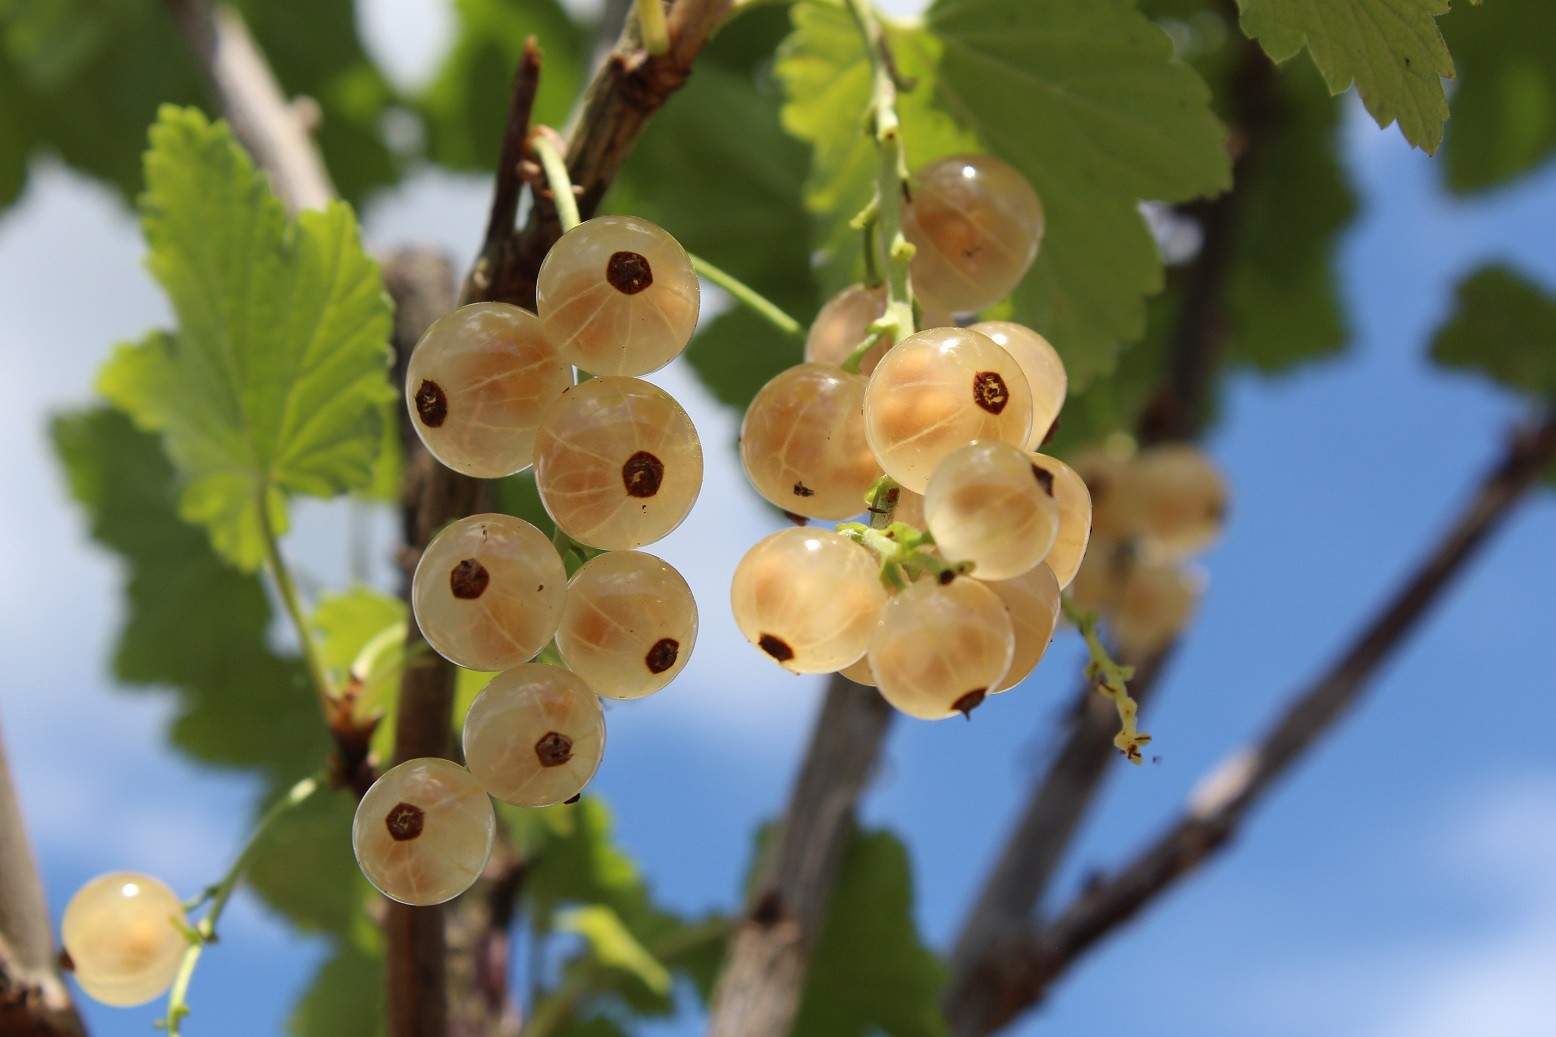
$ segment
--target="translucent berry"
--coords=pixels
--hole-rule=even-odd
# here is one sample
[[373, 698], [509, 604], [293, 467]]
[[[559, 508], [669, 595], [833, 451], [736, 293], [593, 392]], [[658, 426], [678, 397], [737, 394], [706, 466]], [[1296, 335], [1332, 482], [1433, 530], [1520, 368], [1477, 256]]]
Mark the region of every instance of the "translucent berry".
[[481, 514], [458, 520], [439, 532], [424, 552], [413, 577], [412, 600], [416, 620], [427, 643], [448, 660], [469, 669], [491, 671], [506, 669], [532, 659], [555, 634], [562, 612], [567, 580], [565, 568], [550, 540], [529, 522], [502, 514]]
[[1166, 444], [1142, 451], [1134, 460], [1136, 522], [1142, 537], [1148, 539], [1155, 553], [1163, 559], [1181, 559], [1204, 549], [1214, 541], [1222, 527], [1228, 503], [1227, 486], [1216, 465], [1203, 451], [1189, 444]]
[[779, 373], [758, 392], [746, 411], [740, 438], [741, 459], [751, 484], [764, 498], [786, 511], [811, 518], [837, 520], [860, 514], [865, 508], [865, 495], [882, 473], [865, 437], [863, 407], [866, 379], [824, 364], [806, 363]]
[[547, 333], [567, 361], [596, 375], [640, 375], [662, 368], [684, 350], [696, 326], [699, 311], [700, 285], [686, 252], [671, 235], [651, 222], [631, 216], [604, 216], [588, 220], [561, 236], [542, 262], [536, 288], [538, 311]]
[[1061, 588], [1068, 587], [1080, 567], [1090, 539], [1092, 516], [1091, 499], [1085, 483], [1074, 469], [1058, 459], [1033, 451], [1027, 455], [1033, 465], [1049, 473], [1052, 480], [1053, 495], [1058, 507], [1058, 528], [1053, 546], [1044, 559], [1058, 580]]
[[598, 695], [616, 699], [637, 699], [662, 689], [681, 671], [692, 651], [698, 628], [698, 613], [691, 589], [679, 572], [661, 559], [642, 552], [626, 551], [601, 554], [585, 563], [571, 579], [556, 641], [564, 663]]
[[1032, 186], [1012, 166], [986, 155], [960, 155], [940, 159], [919, 169], [913, 178], [913, 200], [903, 211], [904, 234], [916, 250], [910, 268], [915, 290], [956, 313], [977, 312], [1007, 296], [1023, 278], [1035, 258], [1044, 232], [1044, 210]]
[[1061, 612], [1060, 587], [1052, 571], [1045, 562], [1013, 579], [986, 583], [1006, 607], [1012, 621], [1015, 640], [1013, 657], [1009, 672], [991, 693], [1001, 692], [1016, 686], [1033, 671], [1049, 647]]
[[1051, 473], [1036, 467], [1021, 448], [998, 441], [979, 441], [952, 452], [937, 467], [924, 496], [925, 517], [940, 553], [950, 561], [975, 563], [974, 575], [989, 581], [1015, 577], [1041, 562], [1053, 545], [1060, 521]]
[[1131, 462], [1102, 448], [1092, 448], [1077, 454], [1070, 464], [1086, 484], [1092, 505], [1092, 536], [1099, 539], [1119, 540], [1133, 535], [1137, 523], [1136, 474]]
[[1045, 337], [1022, 325], [1004, 321], [987, 321], [971, 325], [968, 329], [985, 335], [1015, 357], [1027, 379], [1033, 402], [1033, 424], [1027, 445], [1029, 449], [1037, 449], [1045, 442], [1053, 430], [1067, 395], [1068, 386], [1066, 370], [1058, 353]]
[[117, 1007], [139, 1006], [160, 996], [170, 988], [189, 943], [178, 926], [187, 925], [181, 901], [166, 885], [151, 876], [135, 872], [116, 872], [94, 878], [78, 890], [68, 904], [61, 920], [61, 939], [82, 990], [97, 1001]]
[[1024, 447], [1031, 429], [1032, 403], [1026, 380], [1015, 358], [981, 334], [957, 328], [941, 328], [920, 332], [896, 344], [870, 378], [865, 395], [865, 419], [868, 442], [885, 472], [907, 489], [923, 493], [936, 466], [950, 453], [975, 440], [998, 440]]
[[611, 550], [638, 548], [663, 538], [686, 518], [700, 490], [704, 462], [696, 430], [680, 405], [664, 389], [634, 378], [603, 377], [587, 381], [565, 392], [542, 421], [535, 454], [537, 488], [547, 512], [564, 532], [585, 544]]
[[531, 464], [536, 430], [545, 411], [572, 381], [573, 372], [548, 339], [536, 315], [504, 303], [478, 303], [459, 308], [432, 323], [417, 344], [407, 367], [406, 393], [412, 424], [430, 453], [449, 468], [477, 478], [497, 478], [525, 469]]
[[1110, 606], [1103, 614], [1110, 621], [1109, 630], [1121, 653], [1129, 658], [1139, 658], [1165, 648], [1188, 624], [1198, 603], [1199, 588], [1193, 579], [1172, 562], [1137, 560], [1126, 567]]
[[495, 817], [489, 798], [470, 772], [447, 759], [423, 758], [406, 761], [389, 770], [374, 783], [358, 805], [352, 828], [352, 846], [363, 875], [384, 895], [408, 905], [423, 906], [444, 903], [468, 889], [483, 871], [494, 839]]
[[798, 673], [833, 673], [858, 659], [865, 651], [872, 626], [886, 598], [875, 557], [866, 548], [832, 531], [795, 527], [770, 535], [754, 545], [737, 565], [732, 582], [731, 599], [735, 621], [748, 640], [785, 668]]
[[842, 676], [859, 685], [872, 688], [876, 687], [876, 681], [870, 666], [868, 652], [857, 660], [837, 672]]
[[1116, 603], [1118, 591], [1129, 570], [1135, 563], [1135, 552], [1128, 543], [1094, 537], [1090, 543], [1076, 574], [1067, 591], [1075, 605], [1083, 611], [1108, 615]]
[[[857, 283], [845, 289], [826, 303], [818, 314], [808, 333], [804, 353], [805, 361], [840, 366], [863, 341], [871, 324], [886, 313], [887, 291], [883, 284], [870, 289]], [[935, 306], [932, 300], [920, 300], [922, 308], [919, 323], [925, 329], [949, 326], [954, 323], [949, 313]], [[869, 376], [890, 347], [890, 343], [883, 340], [866, 353], [859, 366], [860, 373]]]
[[496, 675], [470, 706], [463, 729], [463, 745], [468, 767], [478, 782], [495, 798], [518, 806], [536, 808], [561, 803], [579, 794], [594, 776], [603, 754], [605, 737], [604, 717], [597, 695], [580, 677], [560, 667], [532, 663]]
[[898, 710], [921, 719], [942, 719], [958, 713], [970, 714], [1008, 673], [1013, 659], [1015, 637], [1010, 615], [999, 597], [984, 584], [971, 578], [957, 578], [946, 584], [924, 579], [893, 596], [883, 609], [869, 643], [870, 666], [881, 694]]
[[924, 496], [904, 488], [898, 490], [898, 497], [892, 520], [905, 523], [921, 531], [927, 529], [924, 508]]

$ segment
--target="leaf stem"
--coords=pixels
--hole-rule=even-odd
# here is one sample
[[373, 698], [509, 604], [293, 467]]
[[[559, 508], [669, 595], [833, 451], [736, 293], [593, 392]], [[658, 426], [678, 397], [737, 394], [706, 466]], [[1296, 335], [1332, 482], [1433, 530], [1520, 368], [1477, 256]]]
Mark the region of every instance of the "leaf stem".
[[541, 126], [532, 137], [531, 145], [539, 159], [547, 181], [558, 218], [564, 233], [579, 225], [581, 220], [572, 182], [555, 133]]
[[859, 28], [872, 67], [872, 105], [875, 136], [879, 157], [876, 210], [875, 214], [879, 245], [885, 250], [884, 274], [887, 287], [887, 310], [878, 322], [892, 344], [914, 332], [913, 297], [908, 265], [913, 253], [913, 246], [907, 242], [902, 229], [901, 206], [908, 174], [899, 118], [896, 108], [897, 80], [887, 51], [888, 40], [868, 0], [846, 0], [846, 4]]
[[266, 565], [282, 603], [297, 633], [305, 666], [315, 690], [320, 708], [328, 726], [333, 715], [333, 707], [337, 699], [337, 692], [326, 668], [312, 628], [307, 619], [295, 584], [280, 548], [268, 508], [268, 487], [261, 486], [257, 504], [260, 528], [266, 554]]
[[1087, 675], [1097, 691], [1114, 702], [1120, 720], [1120, 730], [1113, 740], [1116, 747], [1133, 763], [1139, 765], [1144, 761], [1140, 749], [1151, 742], [1151, 736], [1136, 729], [1138, 705], [1128, 691], [1127, 682], [1134, 677], [1135, 667], [1122, 665], [1113, 660], [1098, 636], [1096, 613], [1080, 609], [1068, 594], [1061, 594], [1061, 608], [1066, 619], [1076, 626], [1086, 642], [1091, 659], [1087, 667]]
[[166, 1025], [169, 1037], [178, 1037], [182, 1019], [189, 1014], [187, 995], [195, 968], [205, 947], [216, 940], [215, 926], [259, 843], [279, 819], [307, 800], [326, 783], [327, 773], [322, 771], [296, 783], [261, 816], [249, 838], [222, 879], [206, 892], [211, 906], [202, 919], [189, 932], [190, 945], [184, 954], [169, 995]]
[[700, 256], [690, 255], [691, 264], [696, 272], [725, 291], [733, 298], [782, 332], [798, 340], [803, 340], [805, 333], [804, 327], [775, 304], [747, 285]]
[[652, 56], [666, 55], [671, 49], [667, 23], [662, 0], [636, 0], [636, 8], [641, 36], [645, 51]]

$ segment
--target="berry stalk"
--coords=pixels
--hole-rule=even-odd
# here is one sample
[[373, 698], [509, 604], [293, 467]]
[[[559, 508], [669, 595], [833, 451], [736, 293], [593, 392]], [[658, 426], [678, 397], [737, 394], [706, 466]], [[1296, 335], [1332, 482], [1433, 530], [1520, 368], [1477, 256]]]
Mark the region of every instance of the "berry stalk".
[[636, 0], [636, 9], [639, 29], [645, 51], [650, 55], [657, 56], [667, 54], [671, 48], [668, 27], [662, 0]]
[[205, 894], [211, 905], [204, 917], [187, 933], [190, 944], [184, 955], [169, 995], [168, 1010], [165, 1022], [169, 1037], [179, 1037], [181, 1020], [191, 1012], [186, 1001], [194, 970], [205, 947], [216, 940], [215, 926], [259, 843], [279, 820], [307, 800], [325, 784], [326, 774], [321, 772], [296, 783], [262, 815], [249, 838], [224, 876]]
[[551, 193], [552, 199], [563, 234], [582, 223], [572, 182], [555, 134], [542, 128], [532, 136], [531, 146], [539, 159]]
[[1079, 608], [1069, 594], [1062, 594], [1061, 607], [1066, 619], [1074, 624], [1085, 640], [1091, 659], [1085, 671], [1097, 691], [1114, 702], [1119, 717], [1120, 729], [1113, 742], [1130, 762], [1139, 765], [1144, 761], [1140, 749], [1151, 742], [1151, 736], [1136, 729], [1138, 705], [1128, 691], [1127, 682], [1134, 676], [1134, 667], [1121, 665], [1114, 661], [1097, 635], [1097, 614]]
[[802, 342], [806, 334], [804, 327], [775, 304], [747, 285], [700, 256], [688, 253], [693, 268], [698, 274], [722, 289], [733, 298], [782, 332]]
[[268, 508], [268, 488], [261, 486], [258, 495], [258, 511], [261, 535], [266, 553], [266, 565], [282, 603], [297, 633], [304, 662], [328, 729], [336, 730], [330, 719], [334, 716], [337, 691], [330, 679], [312, 629], [304, 612], [296, 586], [281, 551]]

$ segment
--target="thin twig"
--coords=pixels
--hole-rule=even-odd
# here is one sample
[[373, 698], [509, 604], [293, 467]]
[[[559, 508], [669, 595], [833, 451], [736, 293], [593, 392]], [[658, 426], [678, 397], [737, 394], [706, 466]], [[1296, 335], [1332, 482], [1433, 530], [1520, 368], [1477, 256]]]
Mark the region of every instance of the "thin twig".
[[978, 1027], [957, 1033], [994, 1033], [1025, 1008], [1040, 1001], [1053, 981], [1107, 935], [1128, 921], [1178, 881], [1197, 870], [1234, 836], [1252, 809], [1342, 719], [1361, 696], [1374, 673], [1394, 653], [1556, 456], [1556, 414], [1553, 410], [1538, 427], [1519, 430], [1455, 522], [1403, 586], [1330, 667], [1294, 699], [1259, 740], [1229, 755], [1202, 780], [1181, 818], [1113, 876], [1090, 884], [1052, 923], [1000, 942], [1004, 967], [984, 974], [986, 1012]]
[[187, 1001], [189, 986], [196, 966], [205, 948], [217, 939], [216, 926], [225, 907], [237, 886], [253, 853], [276, 822], [305, 801], [329, 781], [326, 771], [298, 782], [265, 811], [227, 872], [209, 891], [209, 906], [206, 913], [191, 931], [190, 944], [184, 955], [170, 992], [165, 1023], [169, 1037], [178, 1037], [182, 1021], [190, 1012]]
[[543, 63], [543, 57], [535, 37], [527, 37], [514, 77], [508, 113], [495, 173], [493, 195], [481, 250], [468, 276], [475, 286], [489, 285], [492, 270], [503, 262], [503, 251], [511, 245], [525, 182], [521, 169], [534, 105], [538, 92]]
[[51, 925], [40, 873], [28, 838], [20, 804], [0, 730], [0, 1034], [14, 1034], [20, 1037], [84, 1037], [85, 1030], [58, 970]]
[[167, 0], [167, 5], [190, 50], [205, 75], [222, 114], [258, 165], [267, 171], [276, 192], [290, 212], [324, 208], [336, 194], [317, 149], [301, 119], [286, 98], [241, 16], [230, 5], [199, 0]]

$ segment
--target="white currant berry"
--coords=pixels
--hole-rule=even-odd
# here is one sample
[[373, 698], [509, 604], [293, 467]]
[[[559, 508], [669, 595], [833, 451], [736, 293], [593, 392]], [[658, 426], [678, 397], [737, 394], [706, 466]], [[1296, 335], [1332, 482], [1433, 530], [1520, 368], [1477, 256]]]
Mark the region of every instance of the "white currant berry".
[[580, 542], [603, 549], [620, 550], [641, 547], [661, 539], [679, 525], [689, 513], [701, 487], [704, 460], [696, 430], [680, 405], [662, 388], [634, 378], [604, 377], [587, 381], [565, 392], [544, 418], [538, 436], [535, 457], [537, 491], [548, 513], [562, 530]]
[[959, 713], [970, 714], [1008, 673], [1014, 654], [1015, 637], [1011, 617], [998, 595], [978, 580], [962, 577], [944, 584], [932, 579], [923, 579], [891, 597], [883, 609], [869, 642], [870, 666], [881, 694], [898, 710], [921, 719], [942, 719]]
[[1048, 439], [1056, 424], [1068, 391], [1067, 373], [1058, 352], [1044, 336], [1020, 324], [1004, 321], [986, 321], [970, 325], [968, 329], [985, 335], [1015, 357], [1027, 379], [1033, 402], [1033, 426], [1027, 443], [1028, 449], [1037, 449]]
[[165, 884], [143, 872], [116, 872], [94, 878], [78, 890], [67, 905], [61, 921], [61, 940], [81, 988], [96, 1001], [121, 1008], [143, 1004], [163, 995], [172, 984], [189, 943], [180, 927], [187, 925], [182, 902]]
[[564, 358], [581, 369], [600, 375], [641, 375], [663, 367], [685, 350], [697, 323], [700, 301], [699, 282], [686, 252], [670, 234], [649, 221], [629, 216], [604, 216], [588, 220], [562, 235], [542, 262], [536, 285], [537, 308], [546, 330]]
[[752, 485], [765, 499], [790, 513], [817, 519], [839, 520], [859, 514], [865, 509], [865, 495], [882, 473], [865, 436], [863, 407], [866, 379], [825, 364], [809, 363], [786, 369], [767, 383], [749, 404], [741, 428], [740, 449], [743, 466]]
[[986, 586], [998, 596], [1011, 617], [1014, 635], [1014, 652], [1009, 672], [990, 693], [1004, 692], [1016, 686], [1032, 672], [1045, 654], [1052, 640], [1061, 612], [1061, 590], [1055, 575], [1046, 563], [1042, 563], [1010, 580], [987, 582]]
[[698, 614], [692, 591], [681, 574], [663, 560], [641, 551], [603, 553], [585, 563], [571, 578], [556, 642], [564, 663], [599, 695], [615, 699], [634, 699], [650, 695], [667, 685], [684, 667], [692, 651], [698, 628]]
[[903, 209], [903, 233], [916, 250], [910, 268], [915, 290], [956, 313], [978, 312], [1005, 297], [1017, 286], [1035, 259], [1044, 231], [1044, 210], [1032, 186], [1011, 166], [988, 155], [954, 155], [928, 164], [914, 173], [912, 202]]
[[1136, 524], [1142, 537], [1147, 539], [1156, 555], [1167, 560], [1181, 559], [1207, 548], [1220, 533], [1228, 505], [1227, 485], [1215, 463], [1200, 449], [1190, 444], [1164, 444], [1143, 451], [1134, 458]]
[[1200, 592], [1197, 582], [1173, 562], [1138, 560], [1126, 568], [1106, 615], [1110, 622], [1109, 631], [1121, 653], [1130, 658], [1140, 658], [1163, 649], [1186, 628], [1197, 606]]
[[435, 321], [418, 341], [407, 368], [406, 393], [412, 425], [431, 454], [446, 466], [472, 477], [497, 479], [530, 466], [536, 431], [544, 412], [573, 380], [572, 367], [559, 356], [535, 314], [504, 303], [477, 303], [459, 308]]
[[1138, 509], [1136, 501], [1137, 483], [1135, 468], [1129, 459], [1116, 456], [1104, 448], [1091, 448], [1076, 454], [1070, 463], [1086, 485], [1092, 506], [1091, 526], [1093, 538], [1107, 540], [1119, 540], [1133, 536], [1136, 530]]
[[363, 874], [382, 894], [407, 905], [425, 906], [447, 902], [469, 888], [481, 874], [489, 855], [495, 833], [495, 816], [487, 794], [467, 769], [441, 757], [408, 760], [390, 769], [371, 786], [358, 805], [352, 828], [352, 847]]
[[772, 534], [751, 547], [736, 568], [731, 587], [731, 605], [736, 623], [749, 641], [787, 669], [797, 673], [831, 673], [857, 660], [866, 650], [872, 626], [886, 599], [876, 559], [866, 548], [833, 531], [794, 527]]
[[439, 533], [424, 551], [413, 578], [412, 601], [415, 618], [427, 643], [442, 656], [467, 669], [494, 671], [510, 668], [533, 658], [554, 636], [561, 616], [567, 581], [565, 568], [552, 542], [531, 523], [503, 514], [480, 514], [457, 520]]
[[1027, 455], [1032, 465], [1049, 473], [1052, 483], [1053, 496], [1058, 506], [1058, 528], [1053, 546], [1045, 557], [1045, 562], [1058, 580], [1061, 588], [1069, 586], [1080, 567], [1090, 541], [1092, 512], [1091, 500], [1086, 484], [1075, 470], [1060, 460], [1040, 453], [1032, 452]]
[[580, 678], [565, 668], [532, 663], [496, 675], [471, 704], [463, 729], [463, 749], [472, 775], [493, 797], [517, 806], [536, 808], [561, 803], [579, 794], [594, 776], [603, 754], [605, 738], [604, 716], [596, 693]]
[[981, 334], [956, 327], [923, 331], [899, 342], [882, 361], [870, 379], [865, 396], [865, 422], [868, 441], [885, 473], [910, 490], [923, 493], [936, 466], [951, 452], [975, 440], [998, 440], [1024, 447], [1031, 429], [1032, 403], [1026, 380], [1015, 358]]
[[1051, 473], [1034, 465], [1023, 449], [1001, 441], [979, 441], [953, 451], [937, 467], [924, 495], [925, 520], [941, 554], [950, 561], [974, 563], [973, 573], [984, 580], [1003, 580], [1022, 574], [1043, 560], [1054, 543], [1060, 521]]

